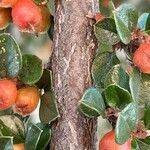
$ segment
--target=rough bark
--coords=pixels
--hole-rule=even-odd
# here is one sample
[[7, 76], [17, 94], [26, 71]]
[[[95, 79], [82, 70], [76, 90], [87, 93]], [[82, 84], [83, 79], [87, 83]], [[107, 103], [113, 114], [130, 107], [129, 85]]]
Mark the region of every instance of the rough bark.
[[95, 0], [57, 0], [56, 3], [54, 38], [54, 50], [52, 60], [52, 64], [54, 83], [54, 88], [57, 100], [60, 113], [60, 117], [53, 127], [53, 132], [50, 149], [53, 150], [94, 150], [94, 140], [96, 129], [96, 120], [84, 118], [79, 112], [78, 108], [78, 104], [81, 97], [83, 93], [86, 89], [92, 85], [90, 69], [91, 69], [91, 65], [95, 51], [95, 46], [93, 30], [93, 20], [86, 16], [94, 13], [95, 5]]

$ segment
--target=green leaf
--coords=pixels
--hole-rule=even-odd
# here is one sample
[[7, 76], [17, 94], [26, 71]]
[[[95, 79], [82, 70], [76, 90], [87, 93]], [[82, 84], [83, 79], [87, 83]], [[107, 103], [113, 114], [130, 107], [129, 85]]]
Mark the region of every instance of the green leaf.
[[149, 117], [150, 113], [150, 105], [147, 105], [145, 109], [144, 120], [144, 124], [148, 130], [149, 128], [150, 130], [150, 115]]
[[40, 120], [44, 123], [50, 123], [55, 120], [59, 117], [59, 114], [55, 98], [53, 91], [47, 91], [49, 92], [45, 92], [44, 95], [41, 96], [41, 100], [40, 111], [40, 115], [39, 113], [40, 117]]
[[134, 138], [131, 142], [131, 146], [132, 148], [130, 149], [135, 150], [140, 150], [138, 146], [138, 144], [136, 140]]
[[49, 126], [49, 124], [38, 123], [37, 125], [42, 131], [42, 133], [38, 142], [36, 150], [45, 150], [47, 145], [48, 145], [49, 142], [51, 137], [51, 130]]
[[124, 71], [120, 65], [120, 64], [113, 66], [111, 70], [107, 73], [105, 80], [105, 88], [111, 84], [119, 85], [121, 87], [127, 90], [129, 90], [129, 78], [128, 74]]
[[128, 29], [130, 30], [128, 31], [134, 31], [132, 30], [136, 29], [138, 20], [138, 12], [134, 5], [127, 3], [129, 4], [125, 3], [121, 5], [115, 10], [115, 16], [117, 16], [127, 28]]
[[138, 101], [140, 105], [144, 104], [144, 105], [150, 101], [150, 91], [149, 93], [150, 89], [150, 75], [146, 74], [142, 74], [141, 77], [141, 84], [139, 85], [141, 88], [140, 94], [139, 97], [139, 101]]
[[39, 89], [45, 89], [43, 90], [47, 91], [51, 90], [52, 82], [52, 71], [47, 69], [44, 69], [42, 76], [38, 82], [35, 84], [37, 85]]
[[136, 139], [140, 150], [150, 150], [150, 136], [149, 136], [147, 137], [145, 138], [147, 139]]
[[104, 82], [106, 75], [108, 72], [113, 66], [114, 65], [118, 63], [119, 63], [117, 58], [116, 57], [114, 53], [102, 53], [104, 54], [100, 54], [96, 56], [92, 65], [92, 75], [94, 82], [96, 86], [96, 87], [101, 88], [105, 87], [104, 86]]
[[19, 47], [14, 39], [10, 34], [7, 34], [3, 33], [5, 34], [0, 34], [0, 76], [1, 78], [5, 77], [9, 77], [13, 78], [17, 76], [21, 67], [22, 58], [21, 55]]
[[141, 78], [140, 73], [137, 69], [133, 69], [133, 71], [131, 75], [130, 74], [129, 86], [130, 84], [130, 89], [132, 97], [135, 102], [138, 102], [141, 90]]
[[81, 112], [86, 116], [91, 118], [92, 117], [97, 117], [104, 114], [105, 108], [105, 106], [103, 98], [101, 95], [101, 93], [95, 88], [90, 88], [86, 90], [83, 95], [79, 103], [79, 107]]
[[0, 136], [0, 149], [3, 150], [13, 150], [13, 137], [7, 136]]
[[127, 27], [119, 17], [117, 13], [115, 11], [114, 13], [114, 17], [116, 25], [116, 28], [119, 36], [121, 40], [124, 44], [128, 44], [130, 42], [131, 38], [131, 33]]
[[105, 18], [99, 21], [95, 24], [95, 27], [100, 28], [105, 30], [110, 31], [117, 34], [116, 26], [115, 23], [114, 19], [110, 18]]
[[30, 123], [27, 130], [25, 142], [25, 149], [28, 150], [37, 150], [37, 146], [41, 135], [42, 134], [42, 130], [36, 125]]
[[120, 87], [120, 86], [114, 84], [107, 86], [107, 87], [104, 91], [105, 98], [106, 102], [109, 106], [114, 108], [118, 108], [122, 109], [123, 108], [132, 101], [132, 99], [130, 93], [125, 89]]
[[19, 75], [21, 80], [23, 83], [31, 85], [37, 82], [38, 82], [42, 75], [43, 69], [42, 64], [42, 60], [40, 60], [37, 56], [33, 55], [27, 54], [25, 55], [23, 55], [22, 69], [21, 70]]
[[12, 115], [13, 113], [13, 109], [11, 108], [7, 108], [9, 109], [1, 110], [0, 112], [0, 116], [8, 115]]
[[24, 126], [20, 119], [19, 119], [13, 115], [6, 115], [4, 116], [0, 116], [0, 135], [3, 136], [11, 136], [13, 137], [13, 141], [15, 144], [19, 143], [23, 143], [25, 138], [24, 127]]
[[137, 106], [138, 107], [135, 103], [131, 103], [125, 107], [119, 115], [119, 116], [117, 120], [115, 131], [116, 141], [119, 144], [123, 144], [130, 138], [130, 134], [131, 132], [135, 127], [138, 121], [138, 112], [137, 108], [138, 110]]
[[96, 23], [95, 26], [94, 31], [95, 29], [95, 34], [98, 40], [98, 50], [100, 53], [107, 52], [113, 52], [113, 47], [111, 46], [119, 42], [120, 40], [117, 34], [116, 35], [116, 31], [117, 33], [114, 21], [112, 18], [106, 18]]
[[138, 22], [138, 28], [143, 29], [141, 30], [145, 30], [146, 29], [146, 25], [149, 17], [150, 15], [149, 13], [144, 13], [139, 17]]
[[55, 10], [55, 5], [54, 0], [48, 0], [47, 6], [50, 12], [50, 14], [54, 16]]

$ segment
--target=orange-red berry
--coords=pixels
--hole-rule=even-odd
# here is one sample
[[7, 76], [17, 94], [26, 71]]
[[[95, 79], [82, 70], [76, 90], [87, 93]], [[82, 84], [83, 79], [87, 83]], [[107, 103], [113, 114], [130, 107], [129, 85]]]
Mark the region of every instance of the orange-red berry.
[[128, 140], [125, 144], [121, 145], [118, 145], [115, 141], [115, 133], [113, 129], [112, 131], [111, 131], [104, 135], [102, 139], [100, 140], [99, 145], [99, 150], [131, 150], [131, 141], [129, 138]]
[[16, 85], [13, 81], [5, 79], [4, 80], [0, 80], [0, 110], [3, 110], [9, 108], [15, 103], [17, 95], [17, 90]]
[[18, 90], [17, 97], [15, 105], [15, 110], [18, 114], [23, 115], [23, 116], [28, 115], [35, 110], [38, 104], [40, 95], [39, 90], [38, 88], [34, 87], [26, 86], [28, 87], [24, 87]]
[[34, 0], [19, 0], [12, 9], [12, 14], [13, 22], [20, 30], [20, 31], [24, 32], [39, 33], [47, 31], [50, 23], [50, 14], [48, 8], [45, 6], [41, 6], [37, 5], [32, 1]]
[[140, 46], [135, 52], [133, 57], [133, 61], [134, 65], [138, 67], [141, 72], [145, 73], [150, 74], [150, 43], [144, 43], [140, 45]]

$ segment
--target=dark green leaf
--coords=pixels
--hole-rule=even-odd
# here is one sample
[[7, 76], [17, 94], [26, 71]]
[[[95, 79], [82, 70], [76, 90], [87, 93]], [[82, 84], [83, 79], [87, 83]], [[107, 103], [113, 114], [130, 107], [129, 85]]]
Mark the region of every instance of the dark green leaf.
[[125, 107], [123, 111], [119, 114], [119, 116], [117, 120], [115, 131], [116, 141], [119, 144], [123, 144], [130, 138], [130, 134], [133, 129], [134, 129], [137, 124], [138, 120], [138, 108], [136, 107], [138, 107], [135, 103], [131, 103]]
[[37, 88], [44, 89], [46, 91], [50, 91], [51, 90], [52, 82], [52, 71], [50, 70], [44, 69], [41, 79], [35, 84], [39, 87]]
[[150, 13], [147, 18], [145, 29], [145, 31], [149, 33], [150, 29]]
[[83, 95], [79, 103], [80, 104], [79, 106], [80, 110], [85, 116], [90, 117], [97, 117], [104, 114], [105, 106], [103, 98], [101, 95], [101, 93], [95, 88], [90, 88], [86, 90]]
[[0, 35], [0, 76], [1, 78], [6, 77], [10, 77], [12, 78], [17, 76], [21, 67], [21, 62], [22, 60], [20, 50], [16, 42], [13, 37], [9, 34], [5, 34], [5, 33]]
[[13, 137], [13, 141], [15, 144], [19, 143], [23, 143], [25, 138], [24, 127], [24, 126], [20, 119], [19, 119], [13, 115], [7, 115], [3, 116], [0, 116], [0, 135], [3, 136], [11, 136]]
[[41, 100], [40, 111], [40, 115], [39, 113], [40, 117], [40, 120], [44, 123], [50, 123], [55, 120], [59, 117], [59, 114], [55, 98], [53, 91], [48, 91], [50, 92], [45, 92], [44, 95], [41, 96]]
[[112, 68], [108, 73], [106, 76], [105, 81], [105, 88], [111, 84], [119, 85], [121, 87], [127, 90], [129, 90], [129, 78], [128, 74], [124, 71], [120, 65], [118, 65], [120, 64], [116, 65], [113, 67]]
[[144, 119], [144, 123], [147, 129], [150, 129], [150, 105], [147, 105], [145, 109]]
[[49, 142], [51, 137], [51, 130], [49, 126], [49, 124], [38, 123], [37, 126], [43, 131], [40, 137], [39, 141], [37, 145], [37, 149], [35, 150], [45, 150], [47, 145], [48, 145]]
[[106, 18], [96, 23], [95, 26], [94, 31], [95, 29], [95, 34], [98, 40], [98, 50], [100, 53], [107, 52], [113, 52], [113, 47], [111, 46], [119, 42], [121, 40], [117, 37], [119, 36], [115, 33], [117, 32], [116, 29], [114, 22], [115, 21], [111, 18]]
[[130, 85], [130, 89], [132, 97], [135, 102], [138, 102], [141, 90], [141, 79], [140, 72], [136, 69], [135, 68], [130, 76], [129, 85]]
[[37, 145], [39, 141], [40, 137], [42, 133], [42, 130], [36, 125], [32, 124], [31, 123], [28, 127], [26, 135], [25, 144], [25, 149], [28, 150], [37, 150]]
[[0, 149], [3, 150], [13, 150], [13, 137], [7, 136], [0, 136]]
[[125, 3], [121, 5], [115, 10], [115, 16], [117, 16], [127, 28], [128, 29], [130, 30], [128, 31], [134, 31], [132, 30], [136, 29], [138, 20], [138, 12], [135, 7], [134, 5], [127, 3], [129, 4]]
[[19, 75], [22, 82], [25, 82], [23, 83], [31, 85], [33, 84], [37, 82], [38, 82], [42, 75], [43, 70], [42, 66], [42, 62], [38, 57], [34, 55], [26, 54], [27, 55], [23, 55], [22, 69], [21, 70]]
[[9, 109], [1, 110], [0, 112], [0, 116], [8, 115], [12, 115], [13, 113], [13, 109], [11, 108], [7, 108]]
[[105, 30], [110, 31], [117, 34], [116, 26], [115, 23], [114, 19], [110, 18], [105, 18], [99, 21], [95, 24], [95, 27], [100, 28]]
[[106, 86], [108, 87], [104, 90], [105, 100], [106, 98], [106, 103], [110, 106], [114, 108], [118, 108], [122, 109], [123, 108], [132, 101], [132, 99], [130, 93], [125, 89], [124, 89], [117, 85], [111, 84], [113, 85]]
[[96, 86], [96, 87], [101, 88], [105, 87], [104, 86], [104, 82], [106, 75], [108, 72], [113, 66], [114, 65], [118, 63], [118, 59], [116, 57], [113, 53], [102, 53], [104, 54], [100, 54], [96, 56], [92, 65], [92, 75], [94, 82]]
[[137, 139], [137, 142], [140, 150], [150, 150], [150, 136], [146, 137], [146, 139]]

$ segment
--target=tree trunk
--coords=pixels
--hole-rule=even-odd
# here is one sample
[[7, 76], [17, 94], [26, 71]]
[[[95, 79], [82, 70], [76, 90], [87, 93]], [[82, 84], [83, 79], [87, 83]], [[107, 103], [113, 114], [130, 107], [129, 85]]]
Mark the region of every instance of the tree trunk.
[[52, 61], [53, 76], [54, 82], [54, 88], [58, 104], [58, 108], [60, 113], [60, 117], [53, 127], [51, 144], [50, 149], [53, 150], [94, 150], [96, 126], [96, 120], [84, 118], [79, 112], [78, 107], [79, 101], [83, 93], [86, 89], [92, 85], [91, 76], [90, 69], [91, 71], [91, 65], [95, 52], [95, 40], [93, 30], [93, 20], [86, 16], [90, 14], [94, 14], [94, 10], [99, 2], [94, 2], [98, 0], [56, 0], [55, 24], [54, 43], [54, 49]]

